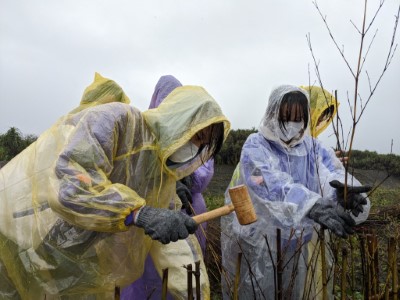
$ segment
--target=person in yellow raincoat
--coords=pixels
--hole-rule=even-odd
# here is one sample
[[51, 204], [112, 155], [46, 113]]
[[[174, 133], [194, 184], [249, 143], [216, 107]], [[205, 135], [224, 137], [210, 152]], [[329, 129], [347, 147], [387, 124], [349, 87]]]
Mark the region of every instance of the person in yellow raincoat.
[[[321, 246], [317, 231], [314, 231], [311, 241], [308, 243], [309, 263], [308, 286], [314, 286], [314, 291], [310, 292], [314, 299], [333, 299], [332, 289], [333, 281], [333, 255], [329, 247], [325, 247], [325, 264], [327, 288], [326, 287], [327, 294], [324, 295], [323, 291]], [[310, 94], [310, 114], [311, 118], [310, 123], [310, 132], [313, 137], [317, 138], [332, 122], [337, 113], [339, 104], [340, 104], [333, 95], [326, 90], [318, 86], [300, 86]], [[347, 157], [343, 156], [341, 152], [337, 150], [336, 154], [343, 163], [347, 162]], [[325, 231], [325, 243], [327, 246], [330, 239], [328, 231]]]
[[[199, 247], [195, 237], [189, 236], [198, 227], [192, 219], [180, 212], [167, 209], [170, 202], [175, 196], [175, 182], [189, 174], [218, 152], [230, 129], [230, 124], [215, 101], [201, 86], [183, 86], [173, 91], [158, 108], [142, 112], [128, 105], [129, 100], [121, 88], [113, 81], [96, 75], [95, 80], [85, 91], [81, 102], [81, 106], [61, 118], [32, 144], [0, 170], [0, 299], [113, 299], [115, 287], [128, 285], [141, 276], [146, 255], [151, 254], [159, 270], [170, 267], [169, 291], [177, 298], [184, 299], [187, 294], [181, 278], [187, 270], [176, 266], [196, 262], [201, 256]], [[202, 298], [209, 299], [208, 279], [203, 262], [201, 262], [201, 280]]]
[[318, 86], [299, 86], [303, 89], [307, 91], [310, 96], [310, 132], [311, 136], [316, 137], [324, 131], [332, 122], [334, 117], [336, 116], [339, 103], [333, 95], [326, 90]]

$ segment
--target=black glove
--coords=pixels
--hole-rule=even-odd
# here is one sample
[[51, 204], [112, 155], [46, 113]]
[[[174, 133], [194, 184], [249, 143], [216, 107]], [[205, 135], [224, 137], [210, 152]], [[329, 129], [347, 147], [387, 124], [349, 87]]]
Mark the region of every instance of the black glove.
[[324, 204], [317, 201], [311, 209], [308, 214], [309, 217], [322, 226], [330, 230], [340, 237], [346, 238], [350, 234], [354, 233], [352, 227], [355, 226], [355, 221], [351, 218], [349, 214], [345, 212], [337, 210], [337, 209], [333, 203], [328, 204]]
[[190, 215], [192, 214], [191, 205], [190, 205], [192, 202], [192, 196], [190, 190], [188, 186], [182, 182], [184, 180], [182, 179], [181, 181], [177, 181], [176, 184], [176, 192], [181, 201], [182, 205], [182, 209], [183, 207], [185, 209], [187, 214]]
[[372, 187], [367, 185], [365, 186], [347, 186], [347, 198], [345, 202], [344, 195], [344, 184], [336, 180], [334, 180], [329, 183], [332, 187], [336, 188], [337, 199], [340, 204], [343, 208], [351, 210], [351, 211], [356, 218], [363, 210], [363, 205], [367, 205], [367, 199], [359, 193], [365, 193], [371, 191]]
[[185, 239], [189, 234], [193, 234], [196, 230], [198, 226], [196, 222], [191, 218], [183, 213], [182, 212], [159, 208], [155, 208], [148, 206], [143, 206], [138, 213], [135, 225], [144, 229], [146, 234], [150, 236], [153, 240], [157, 240], [164, 244], [167, 244], [171, 241], [175, 242], [179, 239]]

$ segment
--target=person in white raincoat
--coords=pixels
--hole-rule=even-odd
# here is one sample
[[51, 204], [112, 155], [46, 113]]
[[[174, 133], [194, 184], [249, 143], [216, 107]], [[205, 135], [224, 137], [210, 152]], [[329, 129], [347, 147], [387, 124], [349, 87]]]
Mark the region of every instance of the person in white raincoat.
[[[190, 174], [204, 162], [217, 153], [231, 126], [216, 102], [201, 86], [185, 86], [175, 89], [158, 108], [142, 112], [128, 105], [129, 101], [121, 88], [113, 81], [96, 75], [95, 82], [85, 90], [83, 97], [96, 99], [80, 102], [88, 106], [78, 108], [60, 119], [31, 145], [0, 170], [0, 299], [113, 299], [115, 286], [126, 286], [141, 276], [145, 259], [150, 250], [158, 269], [171, 267], [170, 271], [179, 279], [169, 281], [169, 289], [176, 298], [185, 299], [187, 292], [180, 279], [187, 271], [178, 266], [199, 260], [200, 249], [195, 237], [184, 239], [198, 227], [191, 218], [180, 212], [167, 209], [171, 199], [175, 197], [175, 181]], [[202, 298], [209, 299], [208, 278], [202, 261], [201, 268]], [[175, 261], [169, 261], [172, 252], [178, 255]]]
[[[257, 214], [258, 222], [244, 226], [240, 225], [234, 213], [221, 218], [221, 246], [223, 271], [222, 275], [223, 297], [228, 300], [232, 297], [238, 254], [242, 253], [238, 286], [238, 299], [275, 299], [278, 292], [278, 281], [277, 246], [281, 247], [282, 285], [281, 294], [284, 299], [302, 299], [306, 274], [307, 258], [307, 244], [311, 238], [314, 224], [318, 223], [330, 230], [338, 236], [345, 237], [353, 232], [352, 227], [367, 218], [370, 206], [369, 201], [362, 192], [368, 191], [371, 187], [361, 187], [348, 197], [348, 204], [352, 204], [352, 214], [343, 208], [344, 202], [338, 195], [340, 188], [330, 186], [344, 181], [345, 175], [344, 167], [332, 150], [324, 148], [319, 141], [312, 138], [309, 132], [309, 109], [308, 92], [295, 86], [285, 85], [278, 87], [271, 92], [267, 108], [258, 132], [250, 135], [243, 146], [240, 162], [233, 175], [230, 185], [246, 184]], [[349, 175], [349, 186], [360, 186], [359, 182]], [[278, 229], [280, 230], [281, 244], [277, 244]], [[229, 193], [226, 193], [225, 204], [230, 203]]]

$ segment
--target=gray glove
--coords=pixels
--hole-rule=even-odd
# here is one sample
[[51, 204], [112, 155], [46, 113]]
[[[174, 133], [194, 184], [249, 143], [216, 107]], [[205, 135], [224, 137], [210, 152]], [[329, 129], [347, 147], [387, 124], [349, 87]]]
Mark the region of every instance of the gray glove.
[[190, 215], [192, 214], [191, 206], [189, 205], [193, 202], [192, 200], [192, 196], [189, 187], [184, 183], [183, 178], [181, 181], [177, 181], [176, 184], [176, 192], [182, 203], [182, 208], [185, 209], [187, 214]]
[[193, 234], [196, 230], [198, 226], [194, 220], [180, 211], [175, 211], [159, 208], [155, 208], [148, 206], [144, 206], [138, 213], [135, 225], [144, 229], [145, 233], [150, 236], [153, 240], [157, 240], [164, 244], [168, 244], [171, 241], [175, 242], [179, 239], [185, 239], [189, 234]]
[[346, 238], [350, 234], [354, 233], [352, 227], [355, 226], [355, 221], [351, 218], [349, 214], [345, 212], [337, 210], [334, 204], [324, 204], [317, 201], [311, 209], [308, 214], [309, 217], [322, 226], [330, 230], [340, 237]]
[[367, 205], [367, 199], [359, 193], [365, 193], [371, 191], [372, 187], [367, 185], [365, 186], [347, 186], [347, 198], [345, 202], [344, 195], [344, 184], [336, 180], [334, 180], [329, 183], [332, 187], [336, 188], [337, 199], [339, 203], [343, 208], [351, 210], [351, 211], [356, 218], [363, 210], [363, 205]]

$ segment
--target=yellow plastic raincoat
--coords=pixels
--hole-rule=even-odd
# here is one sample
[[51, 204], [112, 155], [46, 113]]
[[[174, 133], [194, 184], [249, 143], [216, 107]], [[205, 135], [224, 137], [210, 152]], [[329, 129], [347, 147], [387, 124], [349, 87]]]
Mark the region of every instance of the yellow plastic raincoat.
[[[156, 265], [160, 268], [181, 266], [179, 259], [168, 262], [172, 249], [179, 249], [182, 259], [200, 260], [196, 250], [200, 251], [194, 237], [164, 246], [144, 235], [144, 230], [134, 226], [128, 227], [124, 225], [125, 218], [132, 211], [144, 205], [166, 208], [175, 196], [175, 181], [188, 175], [208, 159], [204, 151], [189, 163], [175, 170], [166, 166], [166, 160], [178, 148], [185, 144], [195, 133], [213, 123], [224, 122], [225, 138], [231, 126], [216, 102], [203, 88], [195, 86], [184, 86], [173, 91], [158, 108], [142, 112], [126, 104], [130, 101], [114, 81], [97, 76], [95, 82], [86, 89], [82, 99], [88, 99], [89, 107], [81, 107], [62, 117], [35, 142], [0, 170], [0, 298], [23, 299], [57, 299], [61, 298], [82, 299], [113, 299], [115, 286], [123, 286], [131, 283], [141, 275], [145, 258], [148, 252], [158, 258]], [[106, 104], [91, 106], [90, 94], [94, 97], [107, 99]], [[204, 297], [207, 298], [208, 279], [202, 263], [202, 279], [204, 283]], [[174, 291], [174, 281], [170, 274], [171, 293], [182, 298], [183, 291]]]
[[[315, 86], [302, 86], [302, 88], [308, 92], [310, 96], [310, 109], [311, 121], [310, 123], [311, 135], [316, 138], [320, 134], [332, 123], [333, 119], [336, 115], [339, 104], [340, 104], [333, 95], [321, 87]], [[309, 273], [307, 278], [312, 281], [315, 287], [314, 295], [315, 299], [333, 299], [332, 293], [323, 294], [322, 263], [320, 250], [321, 246], [317, 231], [314, 231], [311, 241], [308, 243], [309, 263]], [[326, 246], [325, 253], [325, 268], [327, 269], [327, 273], [333, 273], [333, 258], [331, 254], [332, 252]], [[331, 277], [327, 281], [327, 290], [331, 291], [332, 289], [333, 281]], [[324, 231], [326, 245], [329, 245], [330, 236], [328, 231]]]
[[334, 116], [336, 115], [339, 104], [340, 104], [333, 95], [324, 89], [320, 87], [316, 86], [301, 86], [301, 88], [305, 90], [309, 93], [310, 99], [310, 108], [311, 120], [310, 124], [311, 134], [313, 137], [317, 137], [321, 133], [330, 125], [333, 120]]

